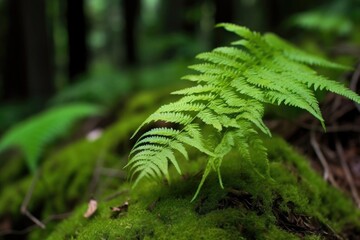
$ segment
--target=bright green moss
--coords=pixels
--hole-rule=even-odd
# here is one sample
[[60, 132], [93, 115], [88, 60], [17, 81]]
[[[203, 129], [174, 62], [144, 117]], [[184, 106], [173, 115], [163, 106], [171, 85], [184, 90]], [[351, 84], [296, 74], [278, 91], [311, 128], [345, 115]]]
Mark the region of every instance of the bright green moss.
[[[39, 168], [40, 176], [33, 191], [30, 203], [27, 209], [40, 219], [45, 219], [49, 216], [70, 211], [78, 202], [86, 201], [92, 196], [99, 194], [104, 194], [117, 189], [120, 183], [118, 178], [112, 179], [109, 177], [101, 175], [101, 184], [106, 183], [106, 189], [97, 189], [104, 186], [96, 186], [95, 190], [91, 188], [94, 171], [101, 158], [104, 167], [121, 170], [126, 162], [126, 149], [121, 148], [122, 152], [118, 152], [119, 145], [124, 146], [129, 145], [128, 140], [131, 134], [153, 109], [148, 103], [151, 97], [153, 102], [160, 101], [162, 94], [156, 92], [146, 94], [147, 102], [143, 101], [143, 94], [133, 98], [129, 103], [129, 107], [122, 109], [122, 114], [114, 124], [104, 130], [102, 137], [96, 141], [92, 142], [85, 139], [79, 140], [64, 147], [56, 147], [57, 151], [53, 151], [44, 157], [42, 166]], [[0, 170], [1, 186], [6, 183], [0, 190], [0, 218], [7, 215], [15, 222], [27, 219], [20, 212], [20, 207], [22, 202], [31, 183], [33, 176], [29, 175], [22, 177], [21, 172], [24, 167], [20, 161], [9, 161], [4, 164]], [[43, 239], [47, 232], [43, 232], [43, 234], [35, 235], [34, 239]], [[48, 232], [56, 225], [51, 223], [47, 225]], [[7, 172], [15, 174], [11, 177]], [[138, 114], [140, 108], [142, 113]], [[126, 175], [123, 180], [125, 182]], [[111, 184], [107, 183], [111, 180]]]
[[[99, 201], [100, 206], [96, 215], [90, 219], [85, 219], [82, 215], [86, 209], [85, 204], [78, 208], [71, 218], [58, 225], [49, 239], [300, 239], [324, 239], [327, 235], [323, 232], [328, 232], [334, 236], [341, 233], [345, 226], [351, 225], [354, 229], [360, 230], [359, 213], [351, 202], [341, 193], [327, 185], [309, 166], [306, 160], [289, 147], [283, 140], [276, 138], [265, 142], [269, 150], [270, 166], [270, 176], [261, 176], [255, 172], [250, 163], [241, 161], [236, 154], [230, 154], [224, 162], [222, 169], [225, 189], [221, 189], [217, 183], [217, 176], [211, 175], [197, 198], [194, 202], [190, 202], [200, 177], [199, 173], [202, 160], [186, 162], [183, 169], [185, 173], [183, 177], [173, 178], [171, 185], [145, 183], [110, 202]], [[111, 218], [110, 207], [120, 205], [129, 198], [129, 211], [116, 218]], [[298, 232], [292, 231], [290, 225], [296, 223], [285, 223], [287, 218], [297, 219], [300, 223]], [[301, 228], [301, 221], [311, 224], [319, 230]]]

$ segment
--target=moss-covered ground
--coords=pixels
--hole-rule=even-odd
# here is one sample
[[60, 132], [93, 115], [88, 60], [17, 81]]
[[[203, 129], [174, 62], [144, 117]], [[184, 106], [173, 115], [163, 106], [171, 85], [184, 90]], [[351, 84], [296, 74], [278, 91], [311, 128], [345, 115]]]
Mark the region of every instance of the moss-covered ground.
[[[39, 178], [32, 194], [29, 210], [40, 219], [54, 218], [58, 214], [70, 212], [67, 218], [57, 221], [46, 221], [46, 230], [36, 228], [23, 235], [4, 235], [0, 238], [8, 239], [356, 239], [360, 231], [360, 213], [348, 197], [339, 191], [329, 186], [309, 165], [307, 160], [299, 154], [280, 138], [264, 139], [268, 151], [269, 163], [269, 176], [260, 175], [254, 168], [262, 163], [243, 161], [235, 151], [227, 156], [223, 163], [222, 170], [224, 189], [220, 188], [217, 177], [214, 173], [208, 178], [199, 195], [195, 200], [191, 201], [201, 177], [206, 159], [198, 153], [192, 153], [189, 161], [181, 164], [184, 175], [180, 176], [172, 169], [171, 182], [142, 182], [133, 190], [128, 182], [123, 167], [126, 163], [128, 150], [131, 145], [128, 139], [134, 130], [152, 110], [153, 101], [161, 102], [160, 93], [139, 95], [123, 109], [121, 117], [105, 130], [101, 138], [95, 141], [80, 140], [65, 147], [51, 151], [43, 161]], [[13, 230], [32, 223], [19, 213], [20, 206], [32, 180], [32, 176], [17, 178], [25, 172], [20, 159], [17, 155], [2, 165], [0, 177], [0, 224], [10, 224]], [[83, 216], [87, 209], [88, 202], [92, 197], [98, 201], [98, 210], [89, 219]]]

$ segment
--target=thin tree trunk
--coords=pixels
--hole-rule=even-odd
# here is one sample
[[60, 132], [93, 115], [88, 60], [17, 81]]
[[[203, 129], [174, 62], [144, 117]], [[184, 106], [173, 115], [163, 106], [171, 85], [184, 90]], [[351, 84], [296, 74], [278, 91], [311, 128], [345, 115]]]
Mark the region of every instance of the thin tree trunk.
[[27, 97], [27, 72], [25, 56], [24, 31], [24, 27], [20, 5], [20, 0], [8, 0], [7, 2], [8, 22], [7, 37], [5, 45], [6, 46], [4, 70], [4, 77], [2, 86], [3, 88], [3, 99], [6, 100], [22, 99]]
[[71, 82], [78, 76], [86, 72], [88, 68], [88, 48], [86, 43], [87, 29], [87, 23], [84, 8], [84, 0], [67, 0], [67, 9], [66, 16], [67, 20], [68, 42], [69, 55], [68, 68], [68, 74]]
[[45, 0], [8, 0], [9, 18], [9, 24], [7, 46], [4, 87], [4, 98], [9, 100], [18, 99], [24, 99], [28, 97], [42, 99], [49, 97], [54, 92], [53, 73], [53, 66], [52, 45], [47, 31], [45, 5]]
[[45, 0], [34, 0], [30, 1], [26, 0], [22, 0], [22, 11], [24, 26], [24, 31], [26, 62], [28, 78], [28, 89], [30, 97], [39, 98], [45, 98], [50, 96], [54, 92], [53, 69], [53, 56], [52, 52], [53, 44], [51, 44], [46, 21], [46, 13]]
[[[217, 23], [228, 22], [233, 22], [234, 4], [232, 0], [221, 1], [223, 0], [214, 0], [215, 10], [215, 14], [214, 18], [216, 25]], [[223, 42], [223, 32], [224, 31], [220, 32], [217, 30], [215, 30], [214, 39], [214, 46], [218, 46], [222, 44]]]
[[138, 61], [137, 50], [137, 39], [136, 35], [137, 25], [137, 20], [139, 16], [140, 8], [140, 0], [123, 0], [123, 6], [122, 6], [124, 17], [124, 30], [123, 34], [124, 38], [125, 54], [125, 64], [129, 66], [135, 65]]

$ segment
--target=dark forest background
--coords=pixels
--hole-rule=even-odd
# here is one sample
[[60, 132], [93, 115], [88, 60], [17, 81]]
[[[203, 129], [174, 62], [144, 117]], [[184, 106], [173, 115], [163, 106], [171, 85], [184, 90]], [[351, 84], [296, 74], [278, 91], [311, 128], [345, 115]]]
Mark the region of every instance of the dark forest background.
[[[335, 15], [350, 17], [345, 11], [357, 1], [322, 1], [300, 0], [296, 1], [276, 0], [142, 0], [79, 0], [75, 1], [69, 0], [1, 0], [0, 5], [0, 41], [2, 45], [0, 52], [0, 97], [1, 101], [0, 114], [3, 120], [2, 128], [6, 127], [18, 119], [41, 109], [47, 105], [50, 99], [79, 82], [91, 80], [101, 82], [104, 76], [118, 78], [118, 82], [127, 81], [124, 85], [128, 92], [144, 87], [145, 84], [138, 81], [136, 76], [128, 77], [124, 80], [123, 76], [132, 71], [139, 72], [142, 68], [153, 69], [161, 64], [172, 63], [183, 63], [192, 59], [198, 53], [229, 42], [226, 33], [214, 28], [215, 24], [221, 22], [233, 22], [261, 32], [273, 31], [291, 40], [304, 39], [304, 31], [300, 32], [291, 22], [292, 17], [299, 13], [335, 6], [334, 11]], [[156, 85], [156, 80], [148, 80], [148, 85]], [[174, 81], [174, 79], [162, 79], [161, 83]], [[327, 38], [323, 42], [330, 42]]]

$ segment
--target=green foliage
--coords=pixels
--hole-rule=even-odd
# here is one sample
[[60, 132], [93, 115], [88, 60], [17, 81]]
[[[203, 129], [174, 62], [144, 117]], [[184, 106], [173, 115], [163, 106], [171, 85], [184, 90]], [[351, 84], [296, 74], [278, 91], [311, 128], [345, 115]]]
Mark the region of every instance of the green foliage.
[[324, 13], [320, 11], [312, 11], [310, 12], [306, 12], [298, 15], [293, 18], [293, 25], [300, 27], [304, 29], [315, 31], [319, 31], [323, 33], [330, 33], [338, 35], [345, 35], [350, 34], [354, 27], [352, 22], [347, 18], [345, 16], [327, 13]]
[[359, 8], [358, 3], [352, 0], [333, 0], [328, 3], [320, 8], [304, 12], [296, 15], [292, 18], [290, 23], [295, 26], [299, 27], [306, 30], [310, 30], [316, 32], [324, 34], [332, 34], [328, 36], [330, 37], [343, 36], [351, 34], [354, 31], [356, 23], [359, 19]]
[[52, 100], [53, 103], [60, 103], [78, 101], [84, 101], [103, 105], [107, 106], [111, 106], [119, 97], [124, 95], [129, 92], [131, 87], [130, 83], [131, 83], [126, 75], [120, 73], [108, 67], [102, 66], [98, 66], [97, 68], [87, 75], [82, 77], [79, 81], [74, 84], [69, 86], [58, 93]]
[[[95, 169], [99, 164], [99, 159], [103, 159], [103, 165], [109, 168], [120, 169], [126, 164], [123, 158], [128, 152], [128, 138], [136, 129], [146, 117], [156, 109], [155, 106], [164, 103], [163, 97], [168, 95], [169, 90], [158, 90], [139, 93], [128, 101], [125, 107], [121, 109], [121, 116], [111, 125], [104, 130], [100, 138], [95, 141], [90, 141], [86, 139], [80, 139], [72, 142], [63, 147], [55, 148], [44, 156], [38, 170], [41, 176], [33, 192], [31, 201], [37, 211], [42, 207], [42, 215], [45, 216], [51, 215], [55, 212], [65, 212], [71, 209], [74, 203], [84, 200], [91, 196], [95, 197], [106, 193], [100, 192], [94, 195], [93, 191], [86, 193], [85, 190], [89, 190], [89, 185]], [[13, 157], [0, 162], [0, 214], [8, 214], [14, 216], [18, 216], [21, 203], [32, 180], [33, 176], [29, 175], [23, 176], [24, 164], [21, 163], [23, 159], [16, 155]], [[117, 189], [119, 184], [117, 177], [116, 180], [110, 185]], [[101, 182], [114, 179], [103, 177]], [[125, 146], [119, 150], [119, 146]], [[107, 190], [111, 193], [112, 188]], [[138, 112], [141, 108], [141, 114]]]
[[31, 118], [18, 124], [5, 133], [0, 142], [0, 152], [12, 147], [17, 147], [22, 151], [26, 158], [28, 167], [33, 171], [36, 170], [37, 164], [44, 148], [47, 145], [66, 132], [75, 122], [81, 118], [99, 114], [100, 110], [97, 106], [86, 104], [74, 104], [72, 105], [66, 105], [54, 108]]
[[[265, 165], [254, 168], [261, 177], [267, 175], [267, 152], [259, 136], [263, 134], [271, 136], [270, 132], [262, 120], [265, 104], [278, 105], [284, 104], [306, 110], [319, 120], [324, 127], [324, 122], [314, 91], [318, 89], [325, 90], [339, 94], [360, 103], [360, 97], [339, 83], [328, 79], [316, 73], [310, 66], [317, 66], [344, 69], [342, 66], [308, 54], [296, 48], [273, 34], [261, 35], [246, 28], [230, 24], [218, 25], [243, 38], [233, 43], [239, 47], [219, 47], [210, 52], [200, 54], [196, 57], [205, 62], [190, 67], [199, 73], [187, 76], [183, 79], [195, 82], [196, 86], [184, 89], [173, 93], [182, 96], [178, 101], [160, 107], [156, 112], [149, 116], [134, 134], [135, 135], [143, 126], [152, 122], [163, 121], [167, 122], [173, 125], [152, 129], [141, 136], [130, 153], [130, 159], [127, 166], [131, 168], [132, 176], [137, 175], [134, 187], [143, 177], [156, 178], [163, 176], [169, 179], [168, 166], [169, 162], [176, 167], [177, 172], [181, 174], [181, 169], [176, 156], [180, 154], [187, 160], [188, 156], [186, 145], [193, 147], [209, 156], [208, 162], [198, 189], [195, 195], [196, 196], [209, 173], [213, 170], [217, 172], [222, 187], [220, 168], [224, 157], [234, 148], [239, 150], [244, 161], [251, 162], [255, 159], [262, 159]], [[202, 128], [200, 124], [207, 126]]]
[[[36, 216], [43, 220], [57, 213], [71, 212], [75, 204], [87, 202], [90, 197], [98, 199], [104, 199], [115, 192], [123, 181], [127, 188], [126, 173], [120, 169], [126, 164], [125, 157], [129, 152], [128, 141], [129, 137], [149, 114], [156, 110], [155, 106], [163, 104], [168, 95], [169, 89], [158, 89], [154, 91], [142, 92], [132, 97], [118, 113], [119, 118], [104, 130], [100, 138], [95, 141], [90, 141], [86, 139], [80, 139], [69, 143], [62, 147], [55, 147], [45, 155], [38, 169], [40, 177], [32, 193], [29, 209], [32, 213], [36, 211]], [[4, 216], [10, 216], [18, 222], [27, 221], [26, 217], [22, 216], [19, 210], [25, 195], [31, 183], [33, 176], [29, 175], [23, 176], [24, 167], [19, 156], [15, 155], [16, 157], [0, 163], [0, 218]], [[49, 232], [56, 228], [58, 221], [52, 221], [46, 224], [46, 230], [34, 231], [37, 235], [27, 239], [47, 239]], [[99, 182], [94, 190], [94, 180], [99, 173]], [[108, 176], [106, 169], [113, 169]]]
[[186, 68], [184, 61], [172, 61], [165, 63], [156, 65], [156, 66], [136, 68], [137, 71], [129, 70], [118, 71], [103, 64], [99, 64], [88, 74], [81, 77], [78, 82], [68, 86], [57, 94], [51, 101], [51, 103], [56, 104], [76, 102], [86, 102], [98, 104], [107, 107], [111, 107], [123, 97], [130, 93], [134, 88], [139, 89], [150, 89], [157, 88], [173, 84], [176, 82], [168, 79], [178, 79]]

